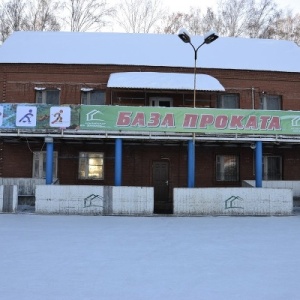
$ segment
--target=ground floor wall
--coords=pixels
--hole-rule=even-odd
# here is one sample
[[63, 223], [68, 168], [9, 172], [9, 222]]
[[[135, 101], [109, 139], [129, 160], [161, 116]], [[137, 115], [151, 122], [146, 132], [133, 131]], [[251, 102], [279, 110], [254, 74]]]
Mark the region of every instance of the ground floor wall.
[[[143, 141], [139, 140], [131, 141], [123, 140], [122, 153], [122, 186], [140, 186], [153, 187], [157, 182], [154, 171], [156, 167], [166, 169], [166, 178], [163, 178], [170, 199], [173, 199], [173, 189], [187, 187], [188, 162], [188, 150], [187, 141]], [[54, 150], [57, 154], [57, 172], [55, 180], [65, 185], [89, 185], [114, 186], [115, 164], [115, 143], [114, 139], [88, 140], [78, 140], [54, 139]], [[216, 142], [201, 142], [197, 141], [195, 149], [195, 187], [241, 187], [243, 180], [255, 180], [255, 159], [254, 150], [250, 148], [250, 143]], [[45, 152], [46, 146], [43, 138], [7, 138], [2, 140], [2, 147], [0, 151], [0, 177], [5, 178], [32, 178], [34, 171], [34, 153]], [[263, 155], [276, 156], [281, 157], [281, 180], [300, 180], [300, 148], [296, 145], [279, 145], [272, 143], [263, 143]], [[81, 152], [102, 152], [104, 156], [104, 176], [102, 180], [79, 179], [78, 173], [79, 163], [79, 156]], [[221, 180], [217, 178], [217, 155], [235, 155], [238, 159], [238, 174], [236, 180]]]

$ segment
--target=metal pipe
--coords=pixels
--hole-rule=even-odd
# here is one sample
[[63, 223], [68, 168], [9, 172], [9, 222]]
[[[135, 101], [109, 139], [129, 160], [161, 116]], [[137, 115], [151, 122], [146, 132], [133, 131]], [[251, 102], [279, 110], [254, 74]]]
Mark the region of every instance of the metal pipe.
[[193, 188], [195, 185], [195, 141], [193, 140], [189, 140], [188, 143], [188, 186], [189, 188]]
[[45, 139], [46, 147], [46, 185], [48, 185], [52, 184], [53, 180], [53, 138], [46, 137]]
[[115, 186], [121, 186], [122, 184], [122, 140], [121, 138], [117, 138], [115, 141]]
[[[117, 135], [106, 133], [91, 135], [75, 135], [65, 134], [62, 136], [59, 134], [13, 134], [9, 134], [1, 133], [1, 137], [20, 137], [43, 138], [48, 137], [64, 139], [115, 139], [119, 138], [124, 139], [147, 140], [177, 140], [186, 141], [190, 139], [190, 134], [178, 136], [174, 135], [156, 135], [153, 133], [147, 133], [147, 135], [129, 135], [115, 134]], [[271, 137], [265, 138], [260, 136], [256, 137], [252, 136], [242, 137], [236, 136], [220, 137], [212, 135], [208, 136], [200, 136], [198, 135], [194, 137], [196, 141], [224, 141], [247, 142], [253, 142], [257, 141], [268, 142], [278, 142], [287, 143], [300, 144], [300, 136], [296, 136], [292, 139], [291, 137], [287, 138], [283, 136], [279, 137], [275, 135]]]
[[255, 100], [254, 95], [255, 97], [254, 92], [255, 90], [252, 86], [251, 90], [251, 94], [252, 106], [253, 111], [255, 108]]
[[263, 171], [262, 167], [263, 157], [262, 147], [262, 143], [261, 141], [257, 141], [256, 143], [255, 154], [255, 164], [256, 168], [255, 175], [256, 187], [261, 188], [262, 186], [262, 173]]

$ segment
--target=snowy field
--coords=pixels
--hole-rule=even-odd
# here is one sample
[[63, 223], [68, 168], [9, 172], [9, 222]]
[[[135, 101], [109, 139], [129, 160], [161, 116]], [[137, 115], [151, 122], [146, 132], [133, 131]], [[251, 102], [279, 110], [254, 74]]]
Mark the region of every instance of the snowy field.
[[0, 298], [6, 300], [27, 300], [92, 299], [161, 300], [218, 299], [233, 300], [238, 299], [287, 300], [300, 299], [300, 215], [285, 217], [194, 217], [190, 218], [172, 217], [120, 217], [46, 216], [31, 214], [0, 214]]

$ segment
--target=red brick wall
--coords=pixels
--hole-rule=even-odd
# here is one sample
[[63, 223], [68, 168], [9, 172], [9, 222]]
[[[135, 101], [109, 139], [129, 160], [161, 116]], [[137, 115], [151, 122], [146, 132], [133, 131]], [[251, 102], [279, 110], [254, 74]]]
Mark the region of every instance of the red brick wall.
[[[138, 67], [140, 66], [125, 66], [61, 65], [0, 65], [0, 86], [2, 90], [0, 101], [21, 103], [28, 102], [35, 102], [35, 95], [34, 86], [56, 87], [61, 88], [61, 104], [80, 104], [80, 88], [86, 86], [93, 86], [100, 89], [106, 89], [106, 85], [110, 74], [115, 72], [138, 71], [149, 71], [194, 73], [192, 69], [184, 68]], [[265, 92], [269, 94], [282, 95], [283, 99], [283, 110], [300, 110], [300, 74], [296, 73], [245, 71], [199, 69], [199, 73], [209, 74], [217, 78], [226, 89], [229, 92], [239, 93], [241, 100], [240, 107], [246, 109], [251, 109], [253, 100], [255, 103], [255, 109], [259, 109], [260, 97], [261, 93]], [[171, 92], [172, 96], [175, 100], [174, 104], [182, 105], [182, 93], [176, 92]], [[215, 100], [216, 93], [206, 93], [203, 97]], [[170, 91], [164, 93], [157, 91], [154, 95], [170, 95]], [[108, 89], [107, 96], [107, 103], [110, 103], [110, 92]], [[116, 102], [117, 98], [112, 100]]]
[[[110, 73], [130, 71], [173, 72], [193, 73], [193, 69], [183, 68], [170, 68], [135, 66], [36, 65], [1, 65], [0, 67], [0, 102], [13, 103], [35, 103], [35, 86], [55, 87], [61, 89], [61, 104], [80, 104], [80, 87], [90, 86], [105, 90]], [[114, 140], [91, 143], [91, 141], [76, 140], [77, 144], [62, 140], [55, 140], [55, 150], [59, 153], [58, 176], [61, 184], [91, 184], [114, 185]], [[300, 74], [294, 73], [217, 70], [200, 69], [197, 71], [214, 76], [221, 82], [228, 92], [240, 94], [240, 107], [246, 109], [259, 108], [260, 96], [263, 91], [269, 94], [282, 95], [284, 110], [300, 110]], [[152, 161], [169, 160], [170, 187], [183, 187], [187, 185], [187, 149], [186, 142], [177, 142], [174, 146], [162, 141], [151, 143], [141, 141], [131, 142], [123, 141], [123, 185], [142, 186], [152, 186]], [[224, 145], [209, 147], [197, 142], [196, 151], [196, 186], [229, 186], [215, 181], [215, 158], [217, 154], [235, 154], [240, 156], [240, 179], [254, 179], [253, 166], [253, 153], [248, 144], [240, 144], [235, 147], [224, 147]], [[25, 139], [16, 138], [14, 144], [6, 138], [2, 138], [3, 143], [0, 155], [2, 159], [0, 165], [1, 177], [32, 177], [32, 151], [38, 151], [44, 143], [43, 138], [37, 139], [38, 143], [29, 143], [30, 147]], [[86, 181], [78, 180], [78, 157], [79, 151], [103, 151], [105, 155], [105, 179], [101, 181]], [[287, 180], [296, 180], [300, 178], [300, 169], [299, 148], [295, 145], [291, 148], [279, 148], [270, 144], [264, 144], [264, 152], [281, 154], [283, 158], [283, 177]], [[185, 98], [192, 98], [192, 91], [184, 93], [176, 91], [137, 91], [131, 92], [114, 90], [112, 94], [112, 102], [118, 105], [118, 97], [138, 97], [146, 99], [139, 100], [138, 105], [148, 105], [149, 96], [171, 96], [174, 100], [174, 106], [186, 106]], [[207, 92], [196, 93], [199, 98], [208, 100], [211, 107], [215, 107], [217, 93]], [[111, 104], [111, 91], [107, 88], [107, 104]], [[137, 105], [135, 101], [129, 100], [120, 104]], [[241, 182], [232, 184], [239, 186]]]
[[[14, 138], [15, 142], [4, 142], [3, 146], [2, 155], [3, 160], [2, 161], [2, 177], [32, 177], [32, 153], [28, 146], [26, 141], [18, 141]], [[33, 149], [37, 149], [35, 146]]]

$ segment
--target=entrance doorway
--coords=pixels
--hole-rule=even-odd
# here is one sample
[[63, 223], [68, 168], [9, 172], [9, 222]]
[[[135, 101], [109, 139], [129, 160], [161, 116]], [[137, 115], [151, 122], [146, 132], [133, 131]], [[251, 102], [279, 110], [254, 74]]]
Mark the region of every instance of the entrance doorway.
[[170, 214], [173, 213], [173, 206], [172, 199], [170, 199], [169, 184], [169, 161], [154, 161], [152, 167], [152, 178], [154, 189], [154, 213]]

